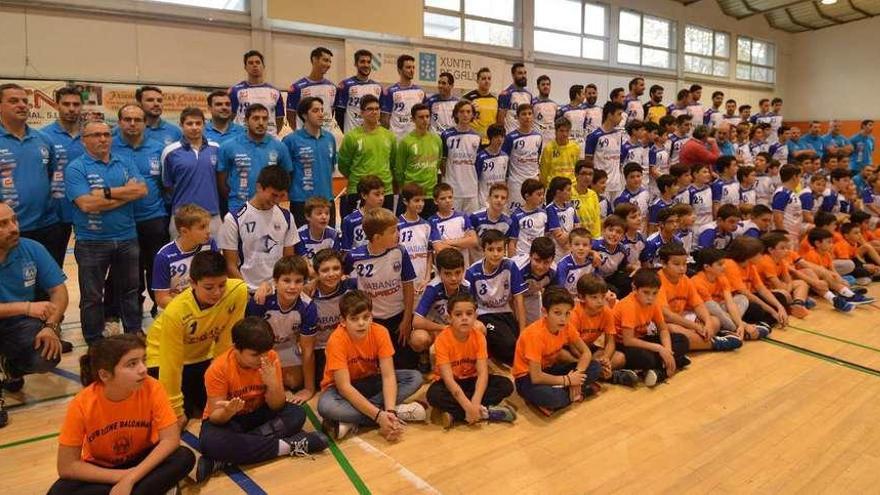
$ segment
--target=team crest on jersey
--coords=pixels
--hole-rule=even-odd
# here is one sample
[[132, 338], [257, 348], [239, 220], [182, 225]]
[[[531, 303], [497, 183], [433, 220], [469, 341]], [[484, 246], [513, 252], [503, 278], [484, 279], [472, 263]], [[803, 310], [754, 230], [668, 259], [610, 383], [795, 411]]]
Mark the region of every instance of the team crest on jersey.
[[393, 271], [396, 272], [400, 272], [401, 270], [401, 262], [399, 261], [395, 261], [393, 265]]
[[130, 450], [132, 446], [133, 442], [130, 436], [121, 436], [115, 439], [114, 439], [112, 447], [113, 451], [116, 456], [123, 456], [127, 454]]
[[37, 270], [36, 265], [32, 262], [25, 262], [22, 266], [24, 285], [25, 287], [29, 287], [34, 285], [36, 278], [37, 274]]
[[274, 240], [271, 236], [267, 235], [261, 237], [263, 252], [265, 253], [269, 253], [277, 246], [278, 242]]
[[212, 165], [212, 166], [216, 166], [218, 159], [216, 154], [211, 154], [210, 157], [210, 161]]
[[268, 154], [268, 161], [272, 164], [276, 163], [277, 161], [278, 156], [277, 152], [271, 150]]
[[277, 223], [273, 224], [274, 231], [280, 231], [281, 229], [281, 225]]

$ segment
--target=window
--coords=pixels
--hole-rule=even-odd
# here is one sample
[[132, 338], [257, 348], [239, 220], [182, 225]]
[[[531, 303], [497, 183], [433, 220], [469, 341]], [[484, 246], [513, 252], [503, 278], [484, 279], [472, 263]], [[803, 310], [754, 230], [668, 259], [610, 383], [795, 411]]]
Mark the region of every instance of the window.
[[249, 0], [140, 0], [161, 3], [166, 3], [196, 7], [243, 12], [249, 12]]
[[684, 71], [693, 73], [721, 77], [729, 77], [729, 37], [727, 33], [715, 31], [697, 26], [687, 25], [685, 30], [684, 45]]
[[621, 10], [619, 20], [619, 38], [617, 54], [617, 61], [622, 64], [637, 65], [667, 69], [673, 69], [675, 65], [676, 35], [674, 22], [666, 19], [642, 14], [637, 12], [626, 10]]
[[535, 50], [540, 52], [578, 57], [595, 60], [607, 60], [608, 28], [607, 30], [608, 6], [580, 0], [535, 0], [534, 40]]
[[424, 36], [430, 37], [509, 47], [516, 47], [519, 43], [517, 30], [515, 26], [517, 0], [424, 0], [423, 26]]
[[773, 44], [756, 40], [746, 37], [740, 36], [737, 40], [737, 54], [736, 79], [768, 83], [775, 83], [775, 48]]

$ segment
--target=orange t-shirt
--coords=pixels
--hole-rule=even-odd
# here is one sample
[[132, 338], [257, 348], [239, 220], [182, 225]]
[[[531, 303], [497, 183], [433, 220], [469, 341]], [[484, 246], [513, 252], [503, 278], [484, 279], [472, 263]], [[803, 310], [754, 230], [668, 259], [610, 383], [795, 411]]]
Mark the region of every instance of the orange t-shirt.
[[725, 302], [724, 297], [724, 293], [731, 290], [730, 284], [724, 275], [719, 275], [713, 283], [709, 281], [704, 272], [701, 271], [691, 278], [691, 283], [693, 284], [701, 298], [705, 301], [713, 301], [721, 303]]
[[741, 268], [733, 259], [726, 259], [724, 262], [724, 274], [730, 284], [732, 292], [755, 292], [757, 288], [765, 287], [754, 264], [748, 264], [746, 268]]
[[659, 272], [661, 283], [661, 292], [670, 310], [675, 313], [680, 314], [687, 310], [692, 310], [704, 302], [689, 278], [685, 275], [681, 276], [677, 283], [672, 283], [661, 268]]
[[348, 369], [351, 382], [380, 373], [379, 366], [379, 359], [394, 356], [394, 349], [387, 329], [376, 323], [372, 323], [365, 336], [359, 339], [353, 339], [345, 327], [341, 325], [336, 328], [330, 336], [325, 349], [326, 359], [325, 370], [320, 389], [325, 390], [334, 385], [334, 371], [344, 369]]
[[478, 360], [487, 360], [488, 356], [486, 337], [479, 331], [472, 329], [465, 341], [459, 341], [451, 327], [447, 326], [439, 334], [434, 342], [435, 358], [434, 381], [441, 380], [440, 365], [449, 364], [456, 379], [464, 379], [476, 377], [477, 373], [476, 364]]
[[607, 339], [616, 334], [616, 329], [612, 310], [607, 306], [603, 306], [599, 314], [595, 315], [588, 315], [582, 304], [576, 304], [571, 314], [568, 325], [573, 327], [583, 341], [587, 344], [594, 343], [603, 333]]
[[820, 253], [814, 248], [811, 245], [808, 251], [802, 253], [802, 258], [807, 261], [823, 267], [827, 269], [832, 269], [832, 260], [831, 253]]
[[177, 419], [163, 386], [155, 379], [148, 376], [137, 390], [127, 399], [117, 402], [112, 401], [105, 397], [103, 383], [96, 382], [81, 390], [68, 405], [66, 416], [59, 435], [59, 445], [71, 447], [81, 447], [81, 460], [110, 468], [115, 467], [136, 459], [157, 444], [160, 430], [176, 424]]
[[781, 279], [790, 273], [788, 258], [780, 261], [776, 261], [768, 254], [764, 254], [759, 259], [755, 266], [757, 270], [762, 278], [762, 281], [766, 281], [768, 277], [773, 276]]
[[[261, 371], [257, 369], [242, 368], [234, 354], [234, 348], [230, 348], [214, 359], [205, 374], [204, 380], [208, 397], [222, 397], [227, 400], [237, 397], [245, 401], [245, 407], [237, 414], [246, 414], [254, 411], [265, 403], [265, 393], [267, 388], [262, 379]], [[274, 366], [278, 380], [282, 381], [282, 371], [279, 357], [274, 350], [270, 350], [266, 357]], [[208, 418], [212, 410], [210, 402], [203, 415], [203, 420]]]
[[616, 304], [613, 313], [617, 334], [616, 334], [618, 342], [622, 342], [622, 329], [627, 328], [634, 330], [634, 335], [638, 338], [644, 337], [648, 332], [648, 327], [650, 323], [654, 323], [665, 322], [661, 309], [662, 291], [655, 303], [649, 306], [643, 304], [638, 300], [635, 292], [631, 293]]
[[844, 239], [839, 241], [834, 242], [833, 247], [833, 253], [834, 259], [855, 259], [858, 255], [858, 248]]
[[542, 370], [554, 365], [558, 354], [565, 345], [575, 343], [581, 338], [573, 326], [568, 325], [556, 334], [551, 333], [547, 327], [545, 316], [525, 328], [517, 340], [512, 371], [513, 377], [518, 378], [529, 373], [529, 362], [540, 362]]

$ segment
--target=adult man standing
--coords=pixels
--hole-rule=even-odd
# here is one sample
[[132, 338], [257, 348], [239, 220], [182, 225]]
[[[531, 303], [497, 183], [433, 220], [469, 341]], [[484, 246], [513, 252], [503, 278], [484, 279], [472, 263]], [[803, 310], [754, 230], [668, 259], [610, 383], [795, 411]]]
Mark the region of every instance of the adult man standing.
[[867, 166], [873, 166], [873, 154], [875, 147], [875, 140], [872, 134], [874, 122], [873, 120], [862, 120], [859, 132], [850, 138], [850, 142], [853, 147], [851, 162], [851, 169], [858, 173]]
[[770, 124], [771, 130], [770, 134], [771, 136], [770, 143], [773, 144], [778, 139], [779, 131], [783, 124], [784, 118], [782, 114], [783, 100], [778, 97], [774, 97], [771, 101], [771, 109]]
[[603, 107], [597, 105], [598, 93], [597, 85], [590, 83], [585, 86], [585, 97], [584, 108], [585, 112], [584, 129], [585, 138], [602, 125]]
[[853, 151], [853, 146], [845, 136], [840, 133], [840, 122], [837, 120], [831, 120], [829, 123], [829, 133], [823, 136], [825, 150], [830, 153], [845, 155], [850, 155]]
[[431, 120], [431, 130], [438, 135], [456, 125], [453, 118], [453, 110], [459, 99], [452, 95], [454, 83], [454, 78], [452, 74], [448, 72], [442, 72], [438, 78], [438, 93], [433, 95], [426, 100], [425, 104], [429, 107]]
[[499, 94], [498, 101], [497, 123], [504, 125], [505, 129], [505, 133], [509, 133], [517, 129], [519, 125], [516, 115], [516, 110], [519, 105], [525, 103], [531, 103], [533, 97], [526, 87], [527, 85], [527, 69], [523, 63], [514, 63], [510, 69], [513, 82], [504, 90]]
[[646, 119], [659, 125], [660, 119], [667, 115], [667, 107], [662, 103], [664, 92], [664, 88], [661, 86], [656, 84], [651, 86], [649, 93], [650, 100], [643, 106], [643, 113]]
[[824, 155], [825, 151], [825, 142], [823, 136], [820, 134], [821, 130], [821, 125], [819, 121], [811, 120], [808, 134], [800, 138], [799, 142], [803, 144], [807, 147], [813, 150], [817, 158], [821, 159]]
[[[156, 308], [155, 298], [151, 289], [153, 262], [156, 254], [169, 240], [169, 220], [162, 193], [161, 166], [161, 157], [164, 148], [162, 144], [145, 136], [145, 115], [143, 109], [135, 105], [124, 105], [118, 112], [119, 132], [115, 137], [111, 146], [111, 155], [127, 163], [133, 163], [144, 180], [147, 187], [147, 195], [133, 203], [139, 249], [139, 267], [138, 271], [139, 297], [146, 289]], [[142, 305], [143, 299], [138, 298]]]
[[721, 156], [736, 156], [736, 148], [731, 139], [732, 126], [722, 120], [718, 125], [715, 131], [715, 137]]
[[[19, 392], [24, 384], [24, 375], [34, 373], [44, 373], [55, 367], [60, 362], [61, 344], [59, 337], [59, 323], [67, 307], [68, 295], [64, 282], [65, 276], [57, 264], [41, 244], [30, 239], [20, 237], [15, 211], [8, 205], [0, 201], [0, 428], [6, 426], [9, 417], [3, 406], [3, 391]], [[37, 289], [49, 293], [49, 301], [36, 302], [35, 298]]]
[[27, 90], [16, 84], [2, 84], [0, 88], [0, 202], [6, 202], [16, 213], [21, 236], [35, 240], [44, 246], [61, 267], [67, 247], [63, 227], [60, 223], [52, 200], [50, 178], [57, 169], [57, 162], [52, 141], [42, 132], [27, 126], [29, 108]]
[[146, 128], [145, 135], [147, 139], [152, 139], [160, 142], [165, 146], [179, 140], [182, 136], [182, 132], [178, 127], [161, 118], [163, 111], [164, 96], [161, 89], [155, 86], [143, 86], [135, 91], [135, 98], [137, 102], [144, 110], [146, 117]]
[[[354, 62], [357, 72], [354, 76], [348, 78], [339, 83], [337, 90], [334, 106], [336, 113], [336, 121], [340, 128], [346, 133], [363, 124], [360, 112], [360, 101], [363, 96], [368, 94], [377, 98], [381, 96], [382, 90], [381, 85], [369, 78], [372, 68], [373, 55], [369, 50], [361, 49], [354, 53]], [[325, 105], [325, 112], [330, 110]]]
[[603, 117], [602, 125], [586, 137], [585, 152], [585, 158], [592, 168], [605, 171], [607, 175], [607, 182], [605, 197], [612, 201], [620, 195], [624, 188], [624, 182], [620, 165], [622, 141], [624, 134], [617, 128], [622, 117], [623, 105], [609, 100], [604, 106], [602, 113]]
[[721, 106], [724, 100], [724, 93], [720, 91], [714, 91], [712, 94], [712, 107], [705, 112], [704, 116], [703, 123], [711, 128], [717, 128], [723, 120], [723, 114], [721, 108]]
[[537, 130], [542, 136], [543, 142], [547, 143], [555, 139], [555, 120], [559, 105], [550, 98], [551, 86], [551, 79], [546, 75], [542, 75], [537, 79], [538, 96], [531, 101], [534, 115], [535, 126]]
[[289, 192], [290, 209], [298, 226], [307, 224], [304, 210], [306, 199], [315, 196], [325, 198], [331, 203], [329, 225], [336, 227], [336, 208], [332, 206], [335, 198], [332, 186], [332, 176], [337, 160], [336, 140], [330, 131], [322, 127], [325, 120], [324, 106], [322, 100], [316, 97], [306, 97], [301, 100], [297, 111], [299, 120], [305, 125], [283, 138], [282, 142], [289, 152], [292, 160], [292, 179]]
[[399, 81], [383, 91], [380, 102], [382, 125], [392, 131], [398, 140], [410, 132], [414, 127], [411, 118], [411, 109], [415, 104], [424, 102], [426, 96], [424, 90], [412, 82], [415, 75], [415, 60], [411, 55], [403, 54], [397, 58], [397, 68], [399, 76]]
[[689, 89], [689, 97], [687, 107], [687, 113], [692, 116], [691, 121], [696, 126], [704, 122], [705, 108], [700, 102], [702, 91], [702, 86], [698, 84], [692, 84]]
[[244, 54], [243, 58], [247, 79], [236, 84], [229, 89], [229, 93], [232, 105], [231, 109], [235, 117], [235, 122], [241, 125], [245, 125], [247, 119], [246, 114], [249, 107], [254, 104], [261, 104], [268, 113], [267, 133], [275, 137], [284, 125], [284, 106], [281, 91], [264, 81], [265, 66], [263, 54], [256, 50], [250, 50]]
[[228, 196], [229, 212], [237, 212], [256, 191], [256, 181], [261, 169], [267, 166], [279, 165], [289, 173], [293, 170], [289, 152], [280, 141], [268, 134], [271, 113], [263, 104], [255, 103], [249, 106], [245, 114], [247, 132], [223, 143], [220, 147], [217, 164], [217, 184], [222, 196]]
[[636, 120], [643, 121], [645, 114], [639, 97], [644, 94], [645, 84], [644, 78], [640, 77], [636, 77], [631, 80], [628, 85], [629, 92], [624, 99], [624, 106], [626, 118], [626, 123]]
[[88, 344], [101, 338], [105, 323], [103, 301], [104, 280], [109, 268], [114, 283], [114, 291], [119, 301], [123, 327], [126, 333], [142, 332], [141, 311], [138, 296], [138, 279], [139, 253], [133, 203], [147, 195], [147, 187], [135, 164], [111, 155], [111, 131], [106, 123], [94, 121], [83, 124], [82, 137], [86, 152], [69, 165], [65, 177], [66, 194], [76, 207], [73, 218], [76, 241], [74, 253], [78, 266], [79, 287], [81, 296], [80, 315], [84, 338]]
[[791, 126], [791, 137], [787, 144], [789, 155], [789, 159], [788, 161], [793, 163], [795, 159], [801, 156], [811, 156], [815, 155], [815, 151], [801, 139], [801, 129], [796, 126]]
[[498, 110], [498, 99], [495, 95], [491, 93], [492, 75], [489, 68], [483, 67], [477, 71], [477, 89], [471, 91], [462, 96], [462, 99], [471, 101], [474, 105], [476, 113], [472, 126], [481, 136], [481, 146], [484, 147], [489, 144], [489, 140], [487, 136], [487, 131], [489, 126], [496, 123]]
[[[179, 207], [188, 204], [195, 204], [207, 210], [211, 216], [210, 229], [212, 235], [216, 236], [222, 223], [217, 181], [215, 172], [219, 159], [219, 144], [205, 138], [201, 126], [204, 122], [204, 115], [199, 108], [189, 107], [181, 111], [180, 120], [184, 130], [184, 137], [179, 141], [164, 148], [160, 160], [162, 183], [166, 191], [171, 193], [171, 210], [172, 216]], [[177, 237], [175, 222], [169, 222], [169, 229], [172, 239]], [[237, 136], [227, 138], [226, 142], [232, 141], [246, 135], [242, 133]]]
[[732, 126], [731, 132], [735, 126], [739, 124], [741, 120], [739, 115], [737, 113], [737, 104], [736, 100], [732, 99], [728, 99], [725, 103], [725, 112], [722, 116], [722, 120]]
[[586, 111], [584, 107], [584, 86], [577, 84], [571, 86], [569, 90], [570, 102], [560, 107], [557, 114], [557, 118], [566, 118], [570, 123], [570, 140], [577, 144], [579, 148], [579, 157], [583, 157], [583, 148], [585, 137], [585, 127]]
[[393, 206], [393, 183], [392, 172], [396, 167], [396, 139], [393, 133], [379, 124], [380, 107], [378, 99], [371, 95], [365, 95], [361, 100], [360, 105], [363, 125], [345, 134], [339, 150], [338, 163], [340, 173], [348, 179], [347, 196], [340, 207], [340, 214], [343, 218], [356, 209], [359, 199], [357, 192], [358, 180], [367, 175], [374, 175], [383, 180], [385, 187], [385, 196], [383, 207], [390, 210]]
[[334, 83], [324, 77], [332, 65], [333, 52], [324, 47], [317, 47], [311, 51], [310, 57], [311, 67], [310, 74], [293, 83], [288, 91], [287, 102], [287, 121], [293, 131], [302, 126], [303, 122], [297, 119], [297, 115], [299, 104], [304, 98], [311, 97], [319, 98], [328, 111], [323, 114], [322, 127], [331, 132], [336, 125], [331, 109], [336, 100], [337, 87]]
[[205, 123], [204, 130], [204, 134], [208, 141], [213, 141], [217, 143], [221, 143], [227, 139], [244, 133], [245, 131], [243, 126], [233, 122], [232, 105], [231, 100], [227, 92], [220, 90], [215, 90], [208, 95], [207, 100], [208, 106], [211, 116], [211, 120]]

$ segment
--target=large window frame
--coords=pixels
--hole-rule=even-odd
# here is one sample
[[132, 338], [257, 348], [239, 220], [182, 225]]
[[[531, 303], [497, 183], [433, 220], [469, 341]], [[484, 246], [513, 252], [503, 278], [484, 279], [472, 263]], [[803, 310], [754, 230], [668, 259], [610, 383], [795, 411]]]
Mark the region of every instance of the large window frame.
[[[677, 21], [670, 19], [629, 9], [619, 9], [617, 18], [616, 63], [622, 65], [665, 70], [676, 70], [678, 49]], [[667, 24], [666, 46], [646, 40], [646, 21], [653, 23], [663, 23]], [[625, 16], [638, 16], [639, 26], [639, 34], [638, 39], [623, 39], [621, 24]], [[667, 65], [660, 65], [650, 60], [646, 63], [646, 52], [655, 56], [662, 52], [666, 54]], [[634, 62], [627, 59], [622, 59], [622, 53], [638, 49], [638, 62]]]
[[[610, 22], [612, 10], [608, 4], [599, 2], [584, 0], [560, 0], [572, 3], [579, 3], [579, 20], [577, 30], [551, 27], [547, 24], [539, 26], [537, 4], [539, 0], [535, 0], [535, 16], [532, 27], [535, 44], [534, 48], [535, 52], [558, 56], [568, 56], [596, 62], [608, 62], [611, 43], [610, 30]], [[552, 43], [577, 42], [577, 50], [564, 50], [552, 51], [538, 46], [540, 37], [546, 38], [539, 43]], [[601, 9], [602, 13], [601, 34], [595, 30], [593, 25], [589, 27], [585, 24], [588, 14], [588, 10]], [[597, 42], [601, 44], [601, 53], [589, 47], [591, 43], [594, 47]]]
[[[732, 37], [730, 33], [692, 24], [686, 24], [683, 36], [683, 59], [682, 70], [686, 73], [728, 79], [730, 78], [731, 41]], [[690, 46], [689, 42], [691, 31], [708, 38], [709, 46], [696, 47]]]
[[180, 6], [234, 12], [249, 13], [251, 0], [137, 0], [143, 2], [176, 5]]
[[[756, 39], [748, 36], [738, 35], [736, 47], [736, 61], [735, 78], [739, 80], [774, 85], [776, 81], [776, 45], [772, 42]], [[765, 46], [765, 60], [756, 60], [756, 43]], [[743, 52], [745, 47], [745, 55]]]
[[[521, 0], [511, 0], [512, 7], [509, 18], [480, 15], [469, 12], [476, 9], [485, 0], [423, 0], [422, 33], [425, 38], [492, 46], [504, 48], [520, 48], [522, 44], [521, 19]], [[493, 26], [511, 29], [510, 44], [496, 43], [484, 38], [471, 37], [468, 33], [479, 34], [484, 34], [484, 28]], [[428, 33], [429, 19], [435, 22], [446, 22], [447, 27], [454, 26], [453, 18], [457, 19], [458, 23], [457, 32], [459, 36], [446, 36]]]

